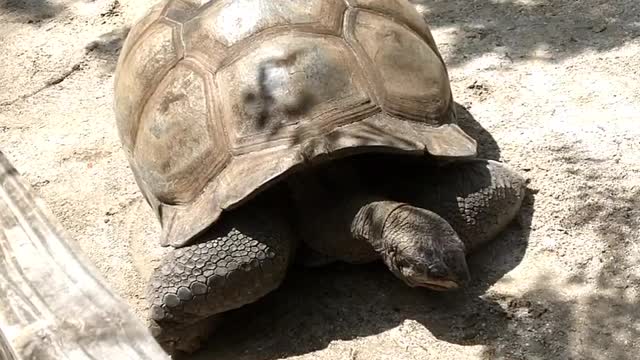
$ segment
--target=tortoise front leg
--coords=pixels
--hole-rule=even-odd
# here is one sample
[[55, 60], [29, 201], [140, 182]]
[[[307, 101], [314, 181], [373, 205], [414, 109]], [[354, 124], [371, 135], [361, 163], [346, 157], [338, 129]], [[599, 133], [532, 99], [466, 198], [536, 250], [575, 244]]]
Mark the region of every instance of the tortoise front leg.
[[260, 203], [256, 200], [240, 208], [224, 215], [212, 228], [198, 238], [195, 244], [170, 252], [151, 276], [148, 294], [151, 304], [150, 315], [152, 324], [151, 329], [159, 343], [169, 352], [176, 351], [192, 352], [200, 348], [200, 343], [208, 334], [213, 322], [220, 313], [254, 302], [279, 286], [284, 277], [290, 261], [294, 244], [292, 234], [281, 210], [276, 208], [275, 203]]
[[522, 204], [525, 193], [526, 182], [524, 178], [502, 163], [491, 160], [478, 159], [451, 163], [435, 169], [430, 169], [417, 175], [415, 173], [404, 177], [402, 188], [406, 189], [404, 201], [432, 211], [448, 221], [465, 244], [468, 253], [496, 237], [516, 216]]

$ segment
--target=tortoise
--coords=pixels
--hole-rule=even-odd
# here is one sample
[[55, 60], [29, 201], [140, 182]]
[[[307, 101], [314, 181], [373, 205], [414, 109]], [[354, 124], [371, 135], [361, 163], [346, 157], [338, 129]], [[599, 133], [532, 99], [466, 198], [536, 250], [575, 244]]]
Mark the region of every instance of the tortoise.
[[224, 0], [203, 3], [193, 0], [161, 0], [134, 24], [126, 38], [116, 67], [114, 101], [118, 133], [137, 185], [161, 223], [160, 245], [173, 247], [152, 274], [149, 287], [151, 329], [166, 350], [195, 351], [219, 314], [256, 301], [278, 287], [296, 259], [312, 267], [336, 260], [357, 263], [382, 260], [396, 276], [409, 285], [444, 290], [462, 287], [470, 279], [465, 255], [493, 237], [513, 219], [522, 201], [524, 180], [504, 164], [477, 158], [477, 143], [458, 124], [448, 73], [426, 22], [407, 0]]

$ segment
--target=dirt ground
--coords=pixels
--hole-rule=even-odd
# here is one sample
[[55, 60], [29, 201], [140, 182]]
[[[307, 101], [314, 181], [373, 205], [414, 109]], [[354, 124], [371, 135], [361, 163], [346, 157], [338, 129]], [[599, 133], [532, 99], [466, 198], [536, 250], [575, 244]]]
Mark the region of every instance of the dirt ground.
[[[634, 0], [426, 0], [414, 1], [428, 21], [449, 69], [454, 93], [466, 129], [480, 141], [482, 155], [504, 161], [530, 178], [531, 191], [516, 224], [470, 260], [474, 281], [471, 287], [460, 293], [440, 294], [406, 287], [380, 266], [337, 266], [295, 273], [279, 291], [258, 304], [237, 311], [199, 359], [269, 360], [274, 359], [636, 359], [640, 350], [640, 157], [640, 1]], [[154, 260], [164, 251], [157, 244], [159, 225], [137, 189], [117, 139], [112, 105], [113, 69], [122, 40], [133, 20], [150, 5], [145, 0], [0, 0], [0, 148], [37, 190], [105, 276], [112, 288], [132, 305], [143, 320], [145, 313], [144, 284]]]

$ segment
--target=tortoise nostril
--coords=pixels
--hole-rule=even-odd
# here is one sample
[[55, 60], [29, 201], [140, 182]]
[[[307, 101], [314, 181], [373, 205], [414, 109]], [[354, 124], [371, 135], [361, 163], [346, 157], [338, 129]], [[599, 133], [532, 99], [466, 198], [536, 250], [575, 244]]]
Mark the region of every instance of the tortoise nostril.
[[442, 263], [438, 262], [438, 263], [433, 264], [428, 267], [428, 272], [429, 276], [436, 278], [445, 278], [448, 274], [448, 270], [446, 266]]

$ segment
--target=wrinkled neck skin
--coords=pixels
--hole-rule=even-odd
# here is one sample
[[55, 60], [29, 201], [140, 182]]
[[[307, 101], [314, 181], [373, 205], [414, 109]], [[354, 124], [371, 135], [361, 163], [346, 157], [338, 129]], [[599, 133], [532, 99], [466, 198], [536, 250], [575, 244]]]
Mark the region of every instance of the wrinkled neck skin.
[[394, 248], [397, 244], [392, 244], [385, 240], [383, 236], [385, 225], [392, 212], [405, 205], [398, 202], [380, 200], [376, 201], [362, 201], [361, 206], [353, 218], [351, 225], [351, 235], [357, 239], [368, 243], [383, 257]]

